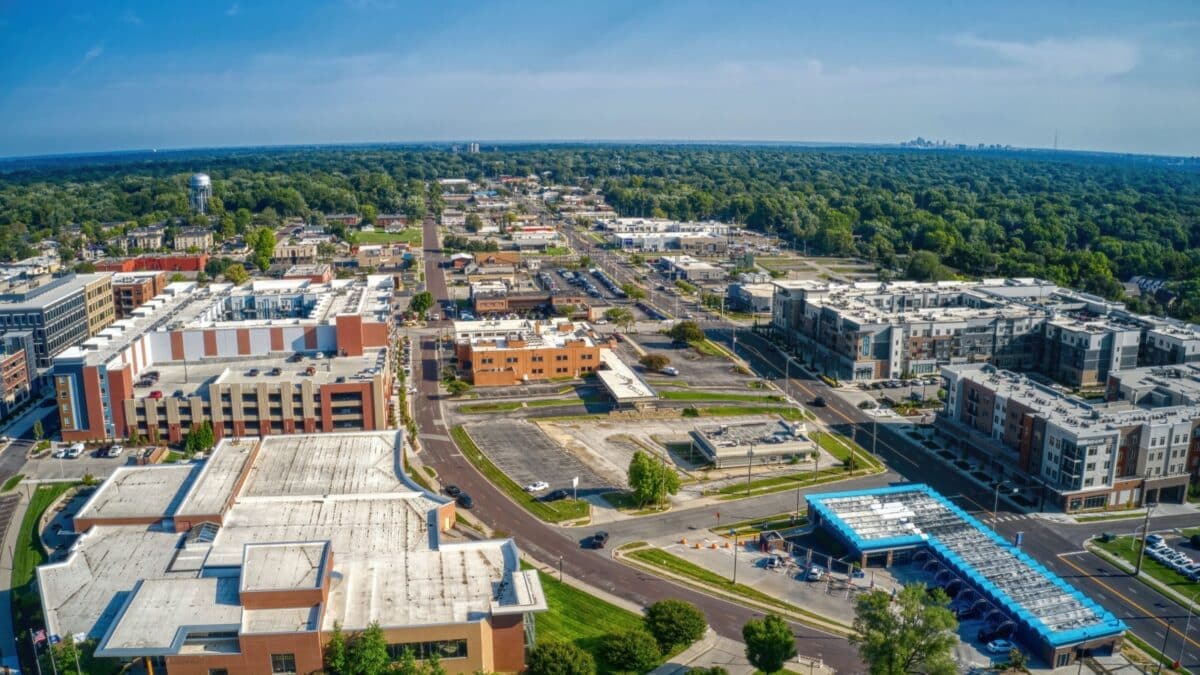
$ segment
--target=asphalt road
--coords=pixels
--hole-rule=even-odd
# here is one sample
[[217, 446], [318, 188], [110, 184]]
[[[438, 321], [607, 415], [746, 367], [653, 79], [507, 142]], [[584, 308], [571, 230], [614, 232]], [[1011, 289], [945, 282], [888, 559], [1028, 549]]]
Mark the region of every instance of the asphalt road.
[[[473, 468], [448, 437], [441, 410], [436, 345], [433, 336], [420, 337], [420, 374], [415, 412], [424, 450], [423, 459], [436, 469], [444, 482], [456, 484], [473, 496], [479, 518], [497, 531], [508, 533], [532, 557], [549, 565], [559, 561], [565, 573], [632, 602], [645, 606], [662, 599], [675, 598], [692, 602], [704, 612], [710, 624], [718, 634], [740, 641], [742, 627], [746, 621], [762, 613], [691, 590], [614, 561], [607, 552], [581, 548], [579, 540], [590, 532], [552, 527], [535, 518], [506, 497]], [[844, 639], [794, 623], [798, 653], [805, 655], [821, 654], [823, 659], [839, 672], [861, 672], [864, 668], [855, 651]], [[447, 298], [440, 248], [437, 244], [437, 227], [431, 219], [424, 224], [426, 279], [427, 288], [438, 301]]]

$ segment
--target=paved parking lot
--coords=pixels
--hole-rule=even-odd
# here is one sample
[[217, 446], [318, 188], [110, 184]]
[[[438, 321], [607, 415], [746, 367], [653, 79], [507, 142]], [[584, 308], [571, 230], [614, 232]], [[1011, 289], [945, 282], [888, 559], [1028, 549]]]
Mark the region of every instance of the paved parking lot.
[[[629, 336], [648, 352], [664, 355], [670, 359], [670, 365], [675, 367], [680, 373], [676, 378], [654, 373], [645, 375], [656, 380], [665, 380], [676, 379], [695, 388], [732, 388], [741, 391], [749, 391], [747, 384], [755, 377], [740, 374], [732, 361], [724, 357], [700, 355], [696, 350], [688, 346], [674, 344], [668, 336], [656, 333], [643, 333]], [[627, 363], [637, 364], [637, 355], [626, 345], [622, 345], [621, 356]]]
[[579, 497], [611, 491], [614, 487], [595, 473], [576, 457], [561, 447], [535, 426], [527, 422], [510, 420], [498, 420], [468, 425], [466, 429], [479, 448], [507, 475], [522, 486], [541, 480], [549, 483], [551, 489], [570, 489], [572, 477], [579, 476]]

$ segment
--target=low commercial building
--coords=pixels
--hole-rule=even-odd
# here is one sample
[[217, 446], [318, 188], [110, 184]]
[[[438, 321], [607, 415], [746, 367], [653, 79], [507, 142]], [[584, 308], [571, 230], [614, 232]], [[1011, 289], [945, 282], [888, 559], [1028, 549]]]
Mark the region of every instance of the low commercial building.
[[52, 365], [63, 440], [88, 441], [134, 437], [179, 441], [195, 425], [208, 420], [218, 438], [353, 429], [371, 430], [387, 428], [392, 375], [389, 314], [394, 280], [379, 274], [362, 280], [336, 280], [324, 285], [305, 280], [256, 281], [249, 285], [173, 283], [160, 295], [98, 335], [56, 356]]
[[633, 249], [649, 252], [659, 252], [675, 250], [696, 255], [716, 255], [728, 250], [728, 238], [733, 229], [731, 225], [715, 222], [683, 222], [652, 218], [613, 218], [599, 221], [598, 225], [605, 233], [610, 243], [625, 249]]
[[113, 275], [112, 284], [116, 317], [120, 319], [129, 317], [134, 310], [163, 292], [167, 283], [167, 276], [165, 272], [157, 271], [148, 272], [130, 272]]
[[0, 289], [0, 330], [27, 330], [33, 332], [33, 352], [26, 355], [38, 370], [49, 368], [55, 355], [99, 333], [116, 320], [111, 274], [96, 274], [68, 274], [57, 277], [42, 277], [9, 283]]
[[[1089, 402], [1036, 382], [1023, 375], [982, 364], [947, 366], [941, 369], [947, 392], [945, 406], [937, 417], [936, 425], [949, 447], [959, 448], [979, 461], [993, 478], [1011, 478], [1016, 485], [1025, 485], [1030, 497], [1051, 499], [1066, 511], [1135, 507], [1158, 502], [1185, 503], [1191, 470], [1200, 455], [1200, 405], [1185, 403], [1149, 408], [1126, 401]], [[1128, 393], [1144, 387], [1132, 376], [1124, 389]], [[1117, 380], [1113, 390], [1121, 392], [1120, 377], [1109, 375]]]
[[272, 262], [290, 265], [313, 264], [317, 262], [319, 254], [319, 245], [326, 240], [319, 238], [305, 238], [307, 239], [287, 240], [281, 241], [276, 244], [272, 255]]
[[294, 436], [221, 442], [203, 464], [118, 468], [90, 497], [72, 520], [79, 537], [64, 560], [39, 567], [36, 576], [48, 634], [97, 640], [96, 655], [104, 658], [143, 659], [174, 675], [307, 673], [323, 671], [326, 648], [336, 627], [353, 635], [376, 623], [383, 629], [390, 657], [397, 661], [406, 649], [422, 661], [436, 655], [448, 673], [523, 671], [526, 641], [533, 642], [533, 614], [548, 609], [536, 570], [523, 570], [514, 540], [452, 541], [445, 534], [455, 523], [455, 503], [423, 490], [404, 475], [401, 432]]
[[214, 241], [213, 234], [211, 230], [207, 228], [186, 228], [179, 231], [175, 236], [173, 242], [173, 249], [176, 251], [184, 251], [205, 252], [212, 248]]
[[728, 308], [737, 311], [755, 313], [771, 313], [774, 288], [770, 283], [752, 284], [736, 283], [728, 285], [726, 302]]
[[658, 395], [651, 385], [627, 364], [611, 349], [600, 350], [601, 366], [596, 375], [608, 395], [614, 402], [617, 408], [639, 408], [656, 400]]
[[356, 247], [354, 254], [357, 265], [361, 268], [372, 268], [376, 269], [397, 266], [403, 263], [411, 250], [408, 244], [400, 243], [389, 243], [374, 245], [363, 245]]
[[698, 427], [691, 431], [692, 447], [702, 453], [717, 468], [743, 467], [749, 465], [765, 466], [806, 457], [817, 448], [808, 435], [806, 427], [803, 423], [794, 423], [780, 420], [730, 424], [717, 424]]
[[980, 604], [986, 615], [992, 612], [1001, 623], [1012, 622], [1014, 640], [1029, 648], [1036, 656], [1056, 669], [1073, 664], [1084, 649], [1095, 655], [1119, 651], [1127, 627], [1118, 618], [1024, 553], [1018, 544], [1012, 544], [926, 485], [912, 484], [857, 491], [807, 495], [809, 521], [850, 550], [850, 556], [863, 566], [914, 561], [933, 576], [935, 584], [953, 591], [952, 599]]
[[531, 381], [579, 377], [597, 371], [600, 366], [602, 350], [610, 348], [608, 340], [599, 336], [585, 323], [559, 319], [546, 321], [510, 320], [486, 321], [455, 321], [454, 328], [459, 367], [467, 372], [475, 386], [510, 386]]
[[693, 282], [708, 282], [722, 280], [728, 277], [728, 273], [724, 269], [709, 263], [699, 260], [687, 255], [677, 255], [675, 256], [665, 256], [659, 259], [659, 268], [674, 279], [681, 279]]
[[326, 284], [332, 281], [334, 277], [332, 266], [328, 264], [305, 264], [303, 265], [293, 265], [285, 270], [282, 277], [284, 279], [303, 279], [308, 280], [316, 284]]
[[337, 213], [333, 214], [325, 214], [324, 218], [327, 224], [339, 224], [347, 226], [354, 226], [359, 224], [360, 218], [358, 214], [342, 213]]

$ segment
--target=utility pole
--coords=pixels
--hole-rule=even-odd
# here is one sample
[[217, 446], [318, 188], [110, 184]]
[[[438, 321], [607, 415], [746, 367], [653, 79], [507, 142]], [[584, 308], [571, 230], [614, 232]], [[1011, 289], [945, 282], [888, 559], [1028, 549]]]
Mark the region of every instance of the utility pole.
[[1154, 505], [1147, 505], [1146, 515], [1144, 520], [1142, 536], [1140, 542], [1137, 561], [1134, 576], [1140, 575], [1144, 558], [1146, 543], [1146, 538], [1149, 532], [1149, 523]]

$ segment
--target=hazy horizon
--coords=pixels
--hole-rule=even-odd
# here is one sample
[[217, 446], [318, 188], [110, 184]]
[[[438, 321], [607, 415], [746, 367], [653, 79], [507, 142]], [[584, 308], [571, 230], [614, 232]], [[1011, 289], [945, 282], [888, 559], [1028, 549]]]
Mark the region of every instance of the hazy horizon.
[[956, 143], [1051, 148], [1057, 132], [1059, 149], [1175, 156], [1200, 156], [1200, 3], [1156, 0], [1135, 6], [1101, 1], [1082, 9], [1026, 1], [994, 7], [869, 3], [833, 7], [754, 1], [733, 7], [717, 2], [446, 2], [433, 7], [380, 0], [227, 2], [219, 5], [135, 2], [113, 7], [84, 2], [55, 5], [14, 5], [0, 9], [0, 149], [0, 157], [247, 146], [480, 142], [683, 142], [890, 145], [919, 136]]

